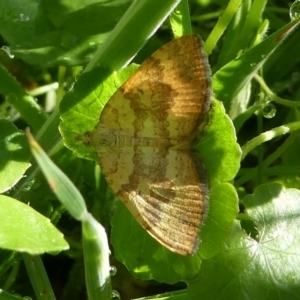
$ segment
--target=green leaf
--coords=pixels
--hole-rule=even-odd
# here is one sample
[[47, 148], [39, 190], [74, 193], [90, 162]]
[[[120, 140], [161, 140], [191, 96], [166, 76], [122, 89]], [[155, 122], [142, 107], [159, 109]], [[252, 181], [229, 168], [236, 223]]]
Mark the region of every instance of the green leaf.
[[[230, 0], [226, 8], [223, 12], [210, 34], [205, 43], [205, 50], [209, 56], [215, 47], [220, 38], [223, 34], [225, 30], [230, 31], [230, 29], [227, 29], [230, 22], [232, 18], [236, 15], [236, 11], [237, 11], [242, 1], [240, 0]], [[223, 51], [220, 54], [220, 58], [224, 52], [226, 53], [226, 51]]]
[[96, 80], [102, 69], [97, 68], [82, 75], [78, 83], [71, 92], [69, 92], [63, 100], [60, 106], [61, 118], [60, 130], [66, 146], [77, 154], [77, 156], [93, 160], [97, 160], [94, 152], [81, 141], [75, 138], [82, 135], [87, 131], [92, 131], [99, 121], [100, 114], [103, 108], [115, 90], [136, 70], [137, 66], [135, 64], [117, 73], [114, 73], [101, 84], [101, 83]]
[[0, 185], [0, 192], [4, 192], [10, 189], [23, 177], [25, 172], [30, 166], [30, 153], [25, 135], [22, 131], [18, 130], [14, 124], [9, 121], [4, 119], [0, 119]]
[[186, 300], [187, 295], [185, 291], [180, 290], [178, 291], [171, 292], [155, 295], [147, 297], [137, 298], [134, 300], [148, 300], [152, 299], [161, 300]]
[[48, 300], [56, 300], [55, 296], [48, 277], [44, 266], [41, 257], [37, 255], [31, 255], [23, 252], [22, 256], [25, 267], [37, 299], [39, 299], [42, 294], [44, 298]]
[[[297, 31], [289, 36], [280, 47], [277, 48], [275, 52], [267, 61], [264, 66], [263, 70], [263, 74], [265, 81], [273, 85], [275, 81], [277, 84], [280, 80], [284, 79], [288, 80], [287, 84], [293, 82], [293, 80], [290, 76], [294, 71], [294, 67], [298, 65], [300, 61], [300, 57], [298, 54], [300, 50], [299, 37], [300, 39], [300, 30], [298, 29]], [[279, 86], [276, 86], [275, 91], [278, 93], [287, 86], [281, 83]], [[299, 100], [296, 97], [295, 100]]]
[[26, 252], [33, 255], [45, 253], [45, 252], [52, 253], [56, 253], [69, 248], [68, 244], [63, 238], [63, 234], [56, 229], [54, 225], [52, 225], [49, 219], [43, 216], [34, 210], [29, 206], [14, 199], [6, 196], [0, 195], [0, 226], [1, 230], [0, 237], [0, 247], [6, 249], [22, 252]]
[[149, 38], [169, 15], [180, 2], [180, 0], [145, 0], [143, 1], [133, 1], [132, 4], [120, 20], [103, 45], [97, 52], [85, 69], [85, 71], [89, 71], [96, 66], [101, 66], [104, 70], [109, 71], [109, 74], [127, 65]]
[[56, 64], [73, 65], [82, 65], [90, 60], [98, 46], [101, 45], [108, 34], [115, 26], [117, 22], [132, 2], [128, 0], [100, 1], [91, 0], [85, 1], [74, 1], [66, 0], [57, 2], [53, 1], [43, 1], [42, 6], [40, 1], [35, 0], [31, 1], [15, 0], [10, 1], [0, 0], [0, 30], [1, 34], [9, 44], [12, 53], [16, 56], [31, 64], [50, 65]]
[[0, 89], [1, 93], [12, 106], [20, 113], [23, 118], [34, 131], [38, 131], [47, 119], [47, 115], [41, 107], [32, 96], [29, 95], [15, 78], [11, 75], [7, 69], [0, 65], [0, 79], [1, 77], [0, 85]]
[[92, 215], [87, 212], [86, 206], [84, 200], [79, 192], [73, 184], [63, 172], [54, 164], [29, 133], [28, 134], [28, 139], [33, 154], [53, 191], [61, 202], [72, 216], [76, 219], [82, 221], [83, 235], [83, 246], [86, 270], [86, 281], [88, 293], [90, 299], [107, 298], [111, 296], [110, 278], [109, 271], [109, 248], [105, 231], [103, 227], [94, 219]]
[[148, 297], [137, 298], [134, 300], [148, 300], [152, 299], [161, 300], [186, 300], [186, 292], [181, 290], [181, 291], [170, 292], [162, 294], [150, 296]]
[[243, 202], [249, 215], [255, 222], [258, 232], [257, 240], [250, 238], [241, 228], [237, 221], [226, 245], [226, 250], [210, 260], [203, 262], [199, 279], [188, 287], [189, 299], [196, 299], [201, 296], [205, 299], [255, 299], [259, 300], [278, 299], [298, 299], [300, 292], [300, 258], [299, 251], [300, 235], [298, 231], [300, 224], [299, 212], [300, 208], [300, 191], [295, 189], [286, 189], [278, 183], [272, 183], [259, 186], [252, 195], [247, 195]]
[[[260, 26], [263, 10], [266, 4], [267, 0], [257, 0], [253, 1], [247, 0], [240, 3], [232, 3], [233, 8], [238, 9], [234, 16], [234, 18], [226, 29], [226, 32], [222, 46], [222, 50], [219, 55], [217, 65], [213, 66], [216, 71], [235, 58], [241, 51], [245, 51], [251, 44], [255, 39], [255, 35], [257, 35], [257, 31]], [[220, 22], [221, 20], [219, 21], [220, 25], [224, 26], [224, 22]], [[228, 12], [229, 16], [230, 16], [230, 11]], [[229, 8], [229, 4], [227, 8]], [[239, 7], [236, 5], [240, 5]]]
[[84, 217], [82, 223], [83, 241], [83, 245], [85, 268], [86, 285], [89, 297], [89, 299], [111, 299], [110, 267], [109, 262], [109, 254], [110, 254], [108, 242], [107, 237], [105, 230], [99, 222], [88, 212]]
[[86, 207], [85, 202], [78, 190], [66, 175], [56, 166], [42, 149], [29, 132], [27, 134], [31, 150], [40, 167], [48, 182], [51, 188], [57, 197], [71, 215], [71, 216], [77, 220], [81, 220], [82, 216], [86, 213]]
[[[20, 197], [24, 203], [29, 203], [36, 210], [45, 216], [50, 217], [52, 222], [56, 224], [61, 217], [61, 213], [65, 210], [63, 206], [57, 202], [57, 198], [51, 189], [45, 177], [40, 170], [35, 173], [30, 182], [27, 182], [27, 185], [23, 187]], [[57, 166], [58, 164], [60, 168], [76, 186], [81, 186], [82, 178], [82, 160], [78, 160], [75, 154], [65, 147], [61, 147], [50, 157]], [[53, 213], [55, 214], [57, 219], [55, 219]]]
[[200, 246], [200, 254], [203, 259], [208, 259], [214, 256], [222, 250], [223, 250], [225, 241], [227, 240], [230, 234], [234, 221], [239, 210], [238, 205], [238, 196], [235, 189], [232, 184], [215, 180], [210, 187], [208, 214], [203, 226], [200, 230], [200, 235], [202, 242]]
[[204, 134], [200, 136], [197, 145], [197, 149], [201, 158], [203, 159], [205, 166], [211, 179], [218, 179], [221, 181], [228, 181], [234, 178], [240, 167], [240, 161], [242, 153], [236, 138], [235, 130], [232, 122], [226, 114], [222, 103], [218, 101], [213, 101], [211, 111], [209, 115], [209, 123], [205, 126]]
[[[216, 98], [223, 101], [226, 108], [229, 109], [231, 101], [252, 78], [256, 72], [260, 69], [272, 53], [284, 42], [287, 37], [297, 30], [299, 21], [296, 20], [288, 24], [267, 38], [262, 42], [258, 44], [237, 58], [231, 61], [215, 73], [213, 77], [213, 88]], [[231, 79], [234, 73], [234, 80]]]
[[177, 6], [170, 16], [170, 24], [175, 38], [181, 37], [181, 36], [189, 34], [192, 34], [191, 22], [190, 18], [188, 2], [187, 0], [182, 0]]

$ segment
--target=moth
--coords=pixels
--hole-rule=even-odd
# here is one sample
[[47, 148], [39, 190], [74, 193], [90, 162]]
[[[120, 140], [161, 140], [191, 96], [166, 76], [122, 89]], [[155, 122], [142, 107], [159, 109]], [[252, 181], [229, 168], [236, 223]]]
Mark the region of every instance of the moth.
[[199, 242], [198, 232], [204, 218], [207, 207], [208, 188], [204, 167], [194, 148], [196, 138], [200, 135], [207, 122], [208, 113], [211, 105], [210, 101], [211, 93], [211, 73], [201, 39], [196, 35], [186, 35], [172, 41], [163, 46], [143, 62], [130, 78], [113, 94], [102, 111], [99, 121], [94, 130], [85, 134], [82, 138], [85, 144], [89, 145], [97, 154], [100, 167], [108, 183], [136, 219], [148, 233], [169, 250], [182, 255], [192, 255], [198, 250]]

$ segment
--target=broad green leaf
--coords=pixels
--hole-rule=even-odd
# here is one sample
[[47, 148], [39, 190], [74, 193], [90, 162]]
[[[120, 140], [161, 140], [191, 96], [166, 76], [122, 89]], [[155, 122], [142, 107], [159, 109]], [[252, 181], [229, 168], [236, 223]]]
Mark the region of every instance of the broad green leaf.
[[132, 2], [131, 0], [95, 1], [96, 0], [80, 1], [74, 1], [66, 0], [57, 2], [55, 1], [45, 1], [41, 2], [36, 0], [31, 1], [15, 0], [8, 1], [0, 0], [0, 30], [1, 34], [9, 44], [12, 53], [16, 56], [31, 64], [50, 65], [56, 64], [73, 65], [80, 65], [86, 63], [90, 60], [98, 46], [101, 45], [108, 34], [115, 26], [118, 21]]
[[101, 84], [97, 80], [97, 75], [102, 72], [99, 68], [82, 75], [80, 80], [73, 90], [68, 93], [60, 105], [61, 117], [60, 131], [64, 139], [65, 145], [76, 153], [80, 157], [96, 160], [96, 157], [94, 153], [90, 148], [85, 146], [82, 141], [76, 139], [76, 137], [81, 136], [87, 131], [92, 131], [99, 121], [100, 114], [103, 108], [113, 93], [134, 71], [137, 67], [135, 64], [117, 73], [114, 73]]
[[199, 137], [197, 144], [197, 148], [209, 174], [210, 178], [214, 179], [216, 178], [222, 181], [228, 181], [234, 178], [240, 166], [240, 161], [242, 152], [239, 145], [236, 140], [235, 130], [231, 120], [226, 114], [222, 103], [218, 101], [213, 101], [208, 123], [205, 128], [204, 134]]
[[51, 224], [50, 220], [34, 210], [28, 205], [6, 196], [0, 195], [0, 226], [1, 230], [0, 235], [0, 247], [2, 248], [20, 252], [26, 252], [33, 255], [45, 253], [45, 252], [52, 253], [56, 253], [68, 249], [69, 247], [67, 243], [63, 238], [63, 234], [56, 229], [54, 225]]
[[2, 193], [10, 189], [23, 177], [25, 172], [30, 166], [30, 153], [26, 139], [25, 135], [22, 131], [18, 130], [16, 126], [9, 121], [4, 119], [0, 119], [0, 192]]
[[[97, 159], [92, 150], [84, 145], [82, 141], [75, 139], [87, 131], [91, 131], [97, 124], [102, 110], [104, 106], [114, 92], [136, 69], [136, 65], [131, 66], [112, 75], [102, 84], [95, 88], [95, 78], [100, 70], [96, 69], [83, 75], [80, 84], [77, 84], [73, 91], [69, 92], [65, 99], [60, 106], [62, 123], [61, 121], [60, 129], [67, 147], [76, 152], [79, 157], [95, 160]], [[215, 101], [212, 106], [212, 110], [210, 114], [209, 123], [205, 129], [205, 135], [201, 136], [197, 142], [197, 149], [199, 150], [201, 158], [205, 160], [205, 166], [209, 171], [210, 177], [219, 179], [223, 181], [231, 180], [235, 175], [239, 168], [241, 153], [240, 147], [237, 143], [233, 125], [229, 118], [225, 114], [224, 108], [220, 102]]]
[[207, 217], [202, 228], [200, 228], [200, 237], [202, 241], [200, 248], [200, 254], [203, 259], [208, 259], [214, 256], [224, 248], [224, 244], [229, 236], [235, 219], [239, 210], [238, 205], [238, 196], [236, 191], [232, 184], [225, 182], [214, 181], [211, 185], [210, 188], [208, 211]]
[[225, 251], [211, 259], [203, 262], [199, 279], [189, 286], [189, 299], [196, 299], [201, 296], [205, 299], [255, 299], [259, 300], [278, 299], [298, 299], [300, 292], [300, 254], [299, 250], [300, 236], [299, 232], [300, 220], [299, 214], [300, 206], [300, 191], [296, 189], [286, 189], [278, 183], [271, 183], [259, 186], [252, 195], [247, 195], [243, 201], [247, 212], [254, 221], [258, 231], [256, 239], [249, 237], [241, 228], [237, 221], [226, 245]]

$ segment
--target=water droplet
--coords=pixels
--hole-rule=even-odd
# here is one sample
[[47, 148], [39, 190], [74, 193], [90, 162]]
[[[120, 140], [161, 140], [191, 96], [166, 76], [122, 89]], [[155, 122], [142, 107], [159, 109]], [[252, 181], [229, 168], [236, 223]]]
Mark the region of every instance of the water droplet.
[[4, 52], [8, 53], [7, 54], [11, 59], [15, 57], [13, 56], [15, 55], [11, 54], [11, 49], [7, 46], [2, 46], [1, 50], [2, 49]]
[[118, 291], [114, 290], [112, 290], [112, 295], [111, 299], [116, 300], [120, 300], [121, 298], [121, 297]]
[[277, 112], [275, 105], [273, 103], [269, 102], [267, 102], [262, 109], [262, 114], [264, 117], [269, 119], [274, 117], [276, 114], [276, 110]]
[[290, 16], [291, 20], [294, 20], [299, 18], [300, 16], [300, 0], [297, 0], [291, 5], [290, 10]]
[[26, 296], [22, 298], [24, 299], [22, 300], [32, 300], [32, 298], [28, 296]]
[[252, 67], [255, 67], [256, 65], [256, 63], [250, 63], [251, 68]]
[[110, 266], [110, 276], [115, 276], [117, 272], [117, 268], [114, 266]]

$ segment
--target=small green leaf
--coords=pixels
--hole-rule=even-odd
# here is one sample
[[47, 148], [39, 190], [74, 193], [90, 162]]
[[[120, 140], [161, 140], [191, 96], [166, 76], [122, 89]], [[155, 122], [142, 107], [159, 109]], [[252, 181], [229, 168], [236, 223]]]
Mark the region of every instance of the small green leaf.
[[0, 123], [0, 191], [1, 193], [6, 191], [13, 187], [24, 175], [25, 171], [30, 167], [30, 153], [26, 139], [25, 135], [22, 131], [18, 130], [14, 124], [7, 120], [1, 118]]
[[0, 195], [0, 226], [1, 230], [0, 235], [0, 247], [6, 249], [12, 250], [13, 251], [26, 252], [33, 255], [41, 254], [46, 252], [51, 253], [59, 252], [63, 250], [67, 250], [69, 247], [67, 243], [63, 238], [63, 234], [56, 229], [54, 225], [51, 224], [50, 220], [37, 212], [29, 206], [14, 199], [6, 196]]

